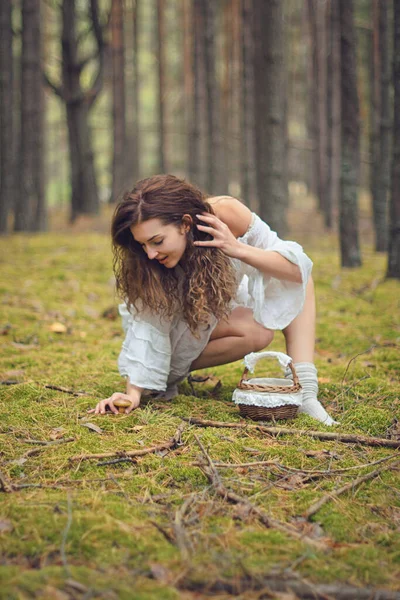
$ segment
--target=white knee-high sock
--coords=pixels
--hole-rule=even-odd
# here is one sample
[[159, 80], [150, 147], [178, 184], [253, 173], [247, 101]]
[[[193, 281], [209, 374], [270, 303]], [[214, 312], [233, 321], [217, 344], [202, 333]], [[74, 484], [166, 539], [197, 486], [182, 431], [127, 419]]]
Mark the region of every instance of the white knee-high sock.
[[[298, 376], [302, 389], [302, 404], [298, 411], [301, 413], [305, 413], [316, 419], [326, 425], [330, 426], [339, 423], [332, 419], [317, 398], [318, 394], [318, 384], [317, 369], [313, 363], [295, 363], [294, 367]], [[286, 368], [285, 377], [290, 379], [292, 378], [292, 374], [289, 368]]]

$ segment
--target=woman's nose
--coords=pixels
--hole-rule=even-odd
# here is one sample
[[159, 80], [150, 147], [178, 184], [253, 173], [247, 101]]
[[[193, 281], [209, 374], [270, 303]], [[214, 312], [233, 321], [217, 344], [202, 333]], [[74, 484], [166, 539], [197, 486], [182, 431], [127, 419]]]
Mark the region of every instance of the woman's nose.
[[158, 254], [158, 251], [154, 249], [148, 249], [147, 254], [149, 259], [151, 260], [155, 258]]

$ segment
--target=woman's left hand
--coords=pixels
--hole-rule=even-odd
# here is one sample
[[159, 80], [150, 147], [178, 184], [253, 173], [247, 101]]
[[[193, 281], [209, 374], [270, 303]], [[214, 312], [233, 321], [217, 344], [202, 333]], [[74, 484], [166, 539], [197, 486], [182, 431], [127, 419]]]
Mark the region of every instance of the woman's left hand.
[[227, 225], [214, 215], [208, 213], [197, 214], [197, 218], [203, 220], [208, 225], [197, 225], [197, 228], [205, 233], [210, 234], [213, 238], [212, 240], [204, 241], [195, 241], [194, 245], [201, 247], [215, 247], [219, 248], [228, 256], [232, 258], [240, 258], [241, 243], [237, 240]]

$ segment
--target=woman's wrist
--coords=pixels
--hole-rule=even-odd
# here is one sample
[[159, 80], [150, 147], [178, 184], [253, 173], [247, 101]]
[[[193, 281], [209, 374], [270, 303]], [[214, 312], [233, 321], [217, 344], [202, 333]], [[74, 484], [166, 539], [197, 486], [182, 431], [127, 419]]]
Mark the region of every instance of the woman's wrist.
[[135, 399], [139, 399], [140, 400], [143, 389], [130, 383], [129, 379], [127, 380], [126, 389], [126, 394]]

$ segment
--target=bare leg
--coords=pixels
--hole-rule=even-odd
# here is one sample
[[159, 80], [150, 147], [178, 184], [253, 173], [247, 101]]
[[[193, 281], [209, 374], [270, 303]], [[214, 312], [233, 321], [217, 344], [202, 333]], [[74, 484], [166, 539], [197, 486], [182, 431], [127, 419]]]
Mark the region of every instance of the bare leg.
[[316, 312], [313, 280], [311, 277], [307, 285], [305, 302], [303, 310], [300, 315], [293, 320], [283, 331], [285, 337], [287, 353], [293, 360], [294, 363], [301, 362], [314, 362], [315, 334], [315, 326]]
[[[314, 286], [311, 277], [307, 286], [305, 303], [302, 313], [283, 331], [286, 343], [287, 354], [292, 357], [296, 371], [303, 389], [302, 394], [302, 405], [299, 410], [328, 425], [336, 424], [318, 400], [318, 384], [317, 369], [313, 363], [314, 359], [315, 335], [315, 319], [316, 311], [315, 307]], [[286, 376], [287, 378], [291, 378], [291, 373], [288, 369]]]
[[261, 350], [271, 343], [273, 336], [273, 331], [267, 329], [255, 321], [251, 310], [243, 307], [238, 307], [232, 311], [228, 318], [220, 321], [215, 328], [211, 336], [208, 344], [200, 355], [191, 365], [191, 371], [195, 370], [229, 363], [240, 359], [250, 352]]

